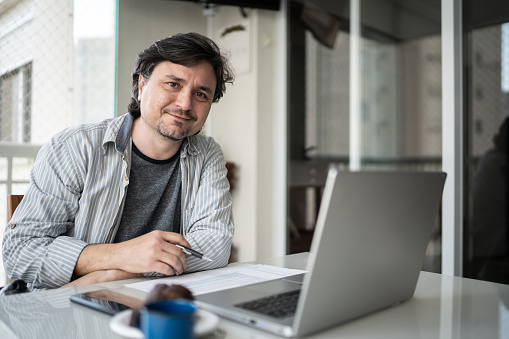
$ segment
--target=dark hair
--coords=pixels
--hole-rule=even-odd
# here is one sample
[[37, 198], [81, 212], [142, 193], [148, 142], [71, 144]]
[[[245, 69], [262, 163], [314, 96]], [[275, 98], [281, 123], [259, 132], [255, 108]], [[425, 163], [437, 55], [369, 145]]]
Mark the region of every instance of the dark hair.
[[140, 74], [148, 81], [154, 69], [160, 62], [167, 61], [185, 66], [193, 66], [205, 61], [211, 64], [216, 76], [216, 86], [213, 98], [213, 102], [218, 102], [223, 95], [226, 89], [226, 83], [233, 83], [234, 76], [227, 59], [221, 52], [218, 46], [210, 39], [200, 34], [199, 33], [182, 33], [174, 35], [158, 41], [137, 55], [135, 68], [132, 74], [132, 94], [131, 101], [128, 106], [129, 113], [135, 118], [139, 117], [141, 113], [138, 99], [138, 82]]

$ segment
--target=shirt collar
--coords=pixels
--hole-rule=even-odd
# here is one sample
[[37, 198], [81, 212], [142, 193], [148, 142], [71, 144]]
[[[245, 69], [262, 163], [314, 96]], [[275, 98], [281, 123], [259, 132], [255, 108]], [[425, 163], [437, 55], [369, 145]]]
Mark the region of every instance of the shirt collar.
[[195, 144], [195, 137], [193, 136], [189, 136], [184, 139], [183, 144], [181, 148], [182, 149], [181, 156], [184, 157], [188, 154], [192, 156], [195, 156], [199, 154], [199, 150]]
[[115, 148], [120, 154], [124, 154], [125, 151], [130, 141], [131, 137], [131, 131], [133, 120], [134, 120], [131, 114], [127, 113], [117, 118], [112, 119], [108, 126], [105, 134], [103, 140], [103, 153], [106, 153], [109, 143], [115, 143]]
[[128, 114], [125, 115], [125, 118], [119, 128], [117, 136], [115, 142], [115, 147], [118, 152], [122, 154], [124, 153], [127, 147], [127, 146], [131, 139], [131, 135], [132, 125], [134, 120], [132, 115], [128, 113]]

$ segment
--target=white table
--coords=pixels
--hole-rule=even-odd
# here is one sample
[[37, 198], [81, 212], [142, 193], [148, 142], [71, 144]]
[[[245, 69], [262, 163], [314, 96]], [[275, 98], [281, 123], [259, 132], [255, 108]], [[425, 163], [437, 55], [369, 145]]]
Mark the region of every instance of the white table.
[[[414, 298], [398, 306], [349, 322], [326, 331], [315, 334], [312, 338], [482, 338], [509, 338], [509, 285], [504, 285], [425, 272], [421, 272]], [[139, 281], [140, 279], [127, 280], [79, 287], [35, 292], [3, 297], [0, 306], [0, 338], [121, 338], [110, 330], [109, 325], [110, 316], [70, 302], [69, 295], [106, 288], [141, 299], [145, 297], [144, 293], [124, 286], [125, 283]], [[280, 338], [221, 318], [218, 328], [212, 333], [202, 338]], [[255, 262], [290, 268], [304, 269], [307, 258], [307, 252], [284, 257]]]

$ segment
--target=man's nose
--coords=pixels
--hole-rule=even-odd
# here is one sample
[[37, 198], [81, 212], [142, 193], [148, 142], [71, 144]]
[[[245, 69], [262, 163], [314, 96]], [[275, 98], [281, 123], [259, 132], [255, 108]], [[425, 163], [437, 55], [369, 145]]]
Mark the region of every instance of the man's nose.
[[191, 109], [192, 105], [192, 93], [188, 91], [183, 90], [178, 93], [177, 99], [175, 103], [179, 108], [186, 111]]

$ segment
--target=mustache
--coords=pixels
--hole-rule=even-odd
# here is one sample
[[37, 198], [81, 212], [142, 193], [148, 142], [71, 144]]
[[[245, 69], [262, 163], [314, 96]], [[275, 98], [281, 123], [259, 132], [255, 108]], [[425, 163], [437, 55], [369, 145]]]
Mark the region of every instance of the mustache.
[[184, 110], [177, 108], [170, 108], [166, 109], [163, 109], [163, 113], [175, 114], [176, 115], [195, 121], [197, 120], [197, 117], [192, 114], [189, 110]]

